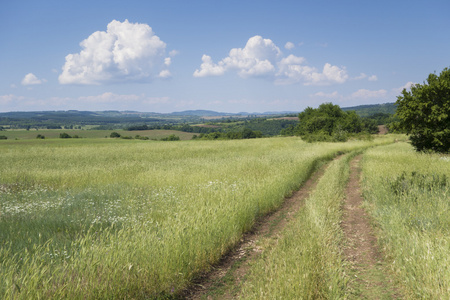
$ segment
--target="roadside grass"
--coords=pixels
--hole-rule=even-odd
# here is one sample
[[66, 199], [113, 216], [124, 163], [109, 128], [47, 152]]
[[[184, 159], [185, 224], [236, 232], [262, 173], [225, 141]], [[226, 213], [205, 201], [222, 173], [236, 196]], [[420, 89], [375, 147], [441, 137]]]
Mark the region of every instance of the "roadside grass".
[[365, 205], [378, 225], [379, 242], [387, 257], [387, 263], [395, 275], [398, 282], [404, 288], [404, 297], [410, 299], [450, 299], [450, 157], [445, 155], [423, 154], [415, 152], [410, 145], [402, 142], [390, 145], [374, 148], [366, 152], [363, 159], [363, 178]]
[[[317, 164], [333, 158], [336, 154], [392, 142], [394, 138], [388, 136], [369, 141], [354, 141], [346, 143], [308, 144], [297, 138], [278, 138], [251, 140], [221, 141], [144, 142], [137, 140], [91, 139], [13, 141], [9, 143], [0, 143], [2, 166], [0, 172], [0, 299], [62, 299], [173, 298], [185, 288], [197, 274], [208, 269], [240, 239], [243, 233], [251, 228], [257, 218], [277, 208], [287, 196], [309, 177]], [[327, 254], [313, 254], [315, 265]], [[340, 288], [340, 279], [335, 282], [332, 294]], [[316, 222], [330, 222], [315, 216]]]
[[173, 134], [179, 136], [181, 140], [188, 140], [192, 139], [193, 133], [184, 132], [173, 130], [152, 130], [132, 131], [128, 131], [119, 129], [115, 130], [92, 130], [70, 129], [32, 129], [28, 130], [11, 130], [1, 131], [0, 133], [8, 138], [8, 140], [2, 141], [2, 143], [7, 141], [16, 140], [14, 139], [23, 140], [36, 139], [37, 135], [41, 135], [45, 136], [45, 139], [57, 139], [61, 133], [66, 133], [72, 136], [76, 135], [82, 138], [109, 138], [112, 132], [118, 132], [122, 136], [129, 136], [134, 138], [137, 135], [151, 139], [159, 139], [167, 137]]
[[342, 215], [341, 206], [349, 171], [349, 161], [357, 154], [354, 152], [332, 162], [310, 196], [306, 200], [305, 205], [298, 213], [294, 222], [282, 232], [279, 239], [273, 239], [262, 245], [263, 251], [260, 257], [252, 267], [248, 278], [244, 284], [240, 298], [245, 299], [343, 299], [348, 296], [346, 288], [347, 282], [341, 250], [344, 238], [340, 225]]

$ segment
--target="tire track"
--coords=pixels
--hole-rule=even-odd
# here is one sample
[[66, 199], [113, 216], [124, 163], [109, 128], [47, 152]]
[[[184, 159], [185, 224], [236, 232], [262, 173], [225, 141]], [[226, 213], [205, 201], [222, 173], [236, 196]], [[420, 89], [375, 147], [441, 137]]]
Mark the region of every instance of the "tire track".
[[361, 154], [352, 160], [350, 164], [350, 172], [349, 181], [346, 190], [346, 198], [343, 207], [343, 215], [342, 228], [346, 238], [347, 244], [344, 250], [345, 259], [350, 263], [351, 272], [350, 288], [352, 291], [352, 296], [356, 299], [397, 299], [401, 298], [400, 294], [395, 290], [392, 278], [386, 270], [382, 255], [378, 249], [377, 243], [377, 239], [370, 224], [370, 218], [362, 206], [363, 202], [360, 187], [360, 172], [359, 165], [361, 158]]
[[287, 198], [278, 210], [267, 215], [258, 220], [251, 232], [245, 234], [238, 245], [226, 256], [217, 264], [211, 272], [204, 274], [195, 282], [191, 288], [184, 293], [183, 297], [187, 299], [234, 299], [250, 268], [250, 263], [256, 259], [263, 249], [258, 247], [259, 241], [266, 239], [270, 239], [277, 240], [282, 230], [294, 217], [296, 213], [303, 205], [304, 201], [315, 188], [319, 179], [323, 174], [328, 164], [323, 166], [310, 177], [291, 197]]

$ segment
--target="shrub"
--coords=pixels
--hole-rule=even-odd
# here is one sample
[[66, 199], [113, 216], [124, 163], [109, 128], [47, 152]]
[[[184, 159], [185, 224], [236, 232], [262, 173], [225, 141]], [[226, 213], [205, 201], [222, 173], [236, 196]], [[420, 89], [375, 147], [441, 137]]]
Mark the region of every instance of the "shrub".
[[180, 137], [173, 134], [169, 135], [169, 136], [165, 138], [161, 138], [161, 141], [176, 141], [180, 140]]
[[39, 133], [36, 137], [36, 139], [45, 139], [45, 136], [40, 134]]
[[64, 132], [65, 133], [60, 133], [59, 137], [62, 138], [72, 138], [70, 135]]
[[111, 138], [119, 138], [122, 136], [120, 134], [116, 132], [112, 132], [110, 135]]

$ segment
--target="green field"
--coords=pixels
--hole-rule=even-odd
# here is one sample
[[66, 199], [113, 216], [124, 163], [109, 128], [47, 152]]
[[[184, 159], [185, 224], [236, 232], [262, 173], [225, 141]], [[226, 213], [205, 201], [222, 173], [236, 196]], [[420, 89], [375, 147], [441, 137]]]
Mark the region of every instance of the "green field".
[[[137, 135], [151, 139], [159, 139], [167, 137], [173, 134], [179, 136], [181, 140], [187, 140], [192, 139], [193, 133], [184, 132], [172, 130], [156, 130], [134, 131], [127, 131], [119, 129], [115, 130], [91, 130], [69, 129], [41, 129], [39, 130], [32, 129], [28, 130], [12, 130], [0, 131], [0, 135], [6, 136], [9, 140], [36, 139], [37, 135], [43, 135], [47, 139], [52, 139], [59, 138], [60, 133], [66, 133], [72, 136], [76, 135], [82, 138], [109, 138], [112, 132], [118, 132], [122, 136], [129, 136], [134, 138]], [[4, 142], [4, 140], [0, 140], [0, 142]]]
[[[304, 251], [322, 251], [300, 266], [288, 265], [285, 272], [319, 274], [310, 278], [303, 295], [337, 298], [345, 294], [345, 279], [337, 246], [340, 242], [333, 241], [339, 219], [339, 204], [340, 190], [346, 179], [346, 163], [356, 152], [367, 151], [364, 161], [364, 170], [380, 165], [380, 171], [364, 171], [376, 177], [367, 181], [367, 203], [376, 202], [371, 195], [388, 186], [382, 181], [401, 174], [387, 174], [384, 168], [389, 168], [386, 162], [376, 160], [384, 155], [404, 166], [413, 166], [416, 157], [408, 145], [401, 143], [394, 146], [382, 146], [402, 137], [388, 135], [369, 141], [352, 141], [344, 143], [306, 143], [296, 137], [246, 140], [158, 142], [104, 138], [78, 139], [12, 140], [0, 141], [1, 162], [0, 181], [0, 298], [11, 299], [119, 299], [172, 298], [184, 290], [197, 275], [208, 269], [240, 239], [243, 233], [251, 228], [257, 218], [275, 209], [316, 170], [317, 166], [341, 153], [353, 153], [334, 165], [320, 183], [314, 197], [306, 207], [310, 210], [299, 216], [298, 225], [282, 245], [303, 247]], [[431, 220], [439, 215], [439, 228], [448, 228], [448, 201], [438, 205], [442, 212], [426, 217]], [[448, 158], [433, 157], [438, 174], [448, 172]], [[272, 294], [289, 285], [283, 273], [274, 276], [280, 279], [274, 288]], [[439, 247], [448, 247], [448, 237], [440, 230]], [[259, 298], [249, 286], [243, 290], [249, 298]], [[386, 230], [385, 247], [395, 247]], [[443, 290], [448, 289], [448, 281], [437, 283]], [[436, 191], [448, 199], [448, 189]], [[377, 216], [375, 204], [368, 204]], [[447, 264], [449, 258], [438, 254]], [[395, 269], [400, 274], [403, 264]], [[389, 172], [401, 172], [401, 167]], [[420, 174], [432, 171], [425, 169]]]

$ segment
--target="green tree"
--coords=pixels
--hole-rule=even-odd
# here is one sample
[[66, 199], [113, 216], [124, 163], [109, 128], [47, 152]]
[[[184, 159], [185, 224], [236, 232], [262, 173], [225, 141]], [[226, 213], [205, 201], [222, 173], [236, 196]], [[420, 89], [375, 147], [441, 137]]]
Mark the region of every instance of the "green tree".
[[64, 132], [65, 133], [60, 133], [59, 137], [62, 138], [72, 138], [70, 135]]
[[435, 73], [429, 75], [426, 81], [422, 84], [414, 84], [408, 92], [405, 88], [397, 99], [397, 110], [396, 115], [400, 121], [396, 124], [396, 128], [405, 130], [410, 137], [411, 143], [417, 151], [431, 150], [437, 152], [449, 152], [450, 146], [450, 69], [445, 68], [438, 77]]
[[122, 136], [120, 134], [116, 132], [112, 132], [110, 135], [111, 138], [119, 138]]

